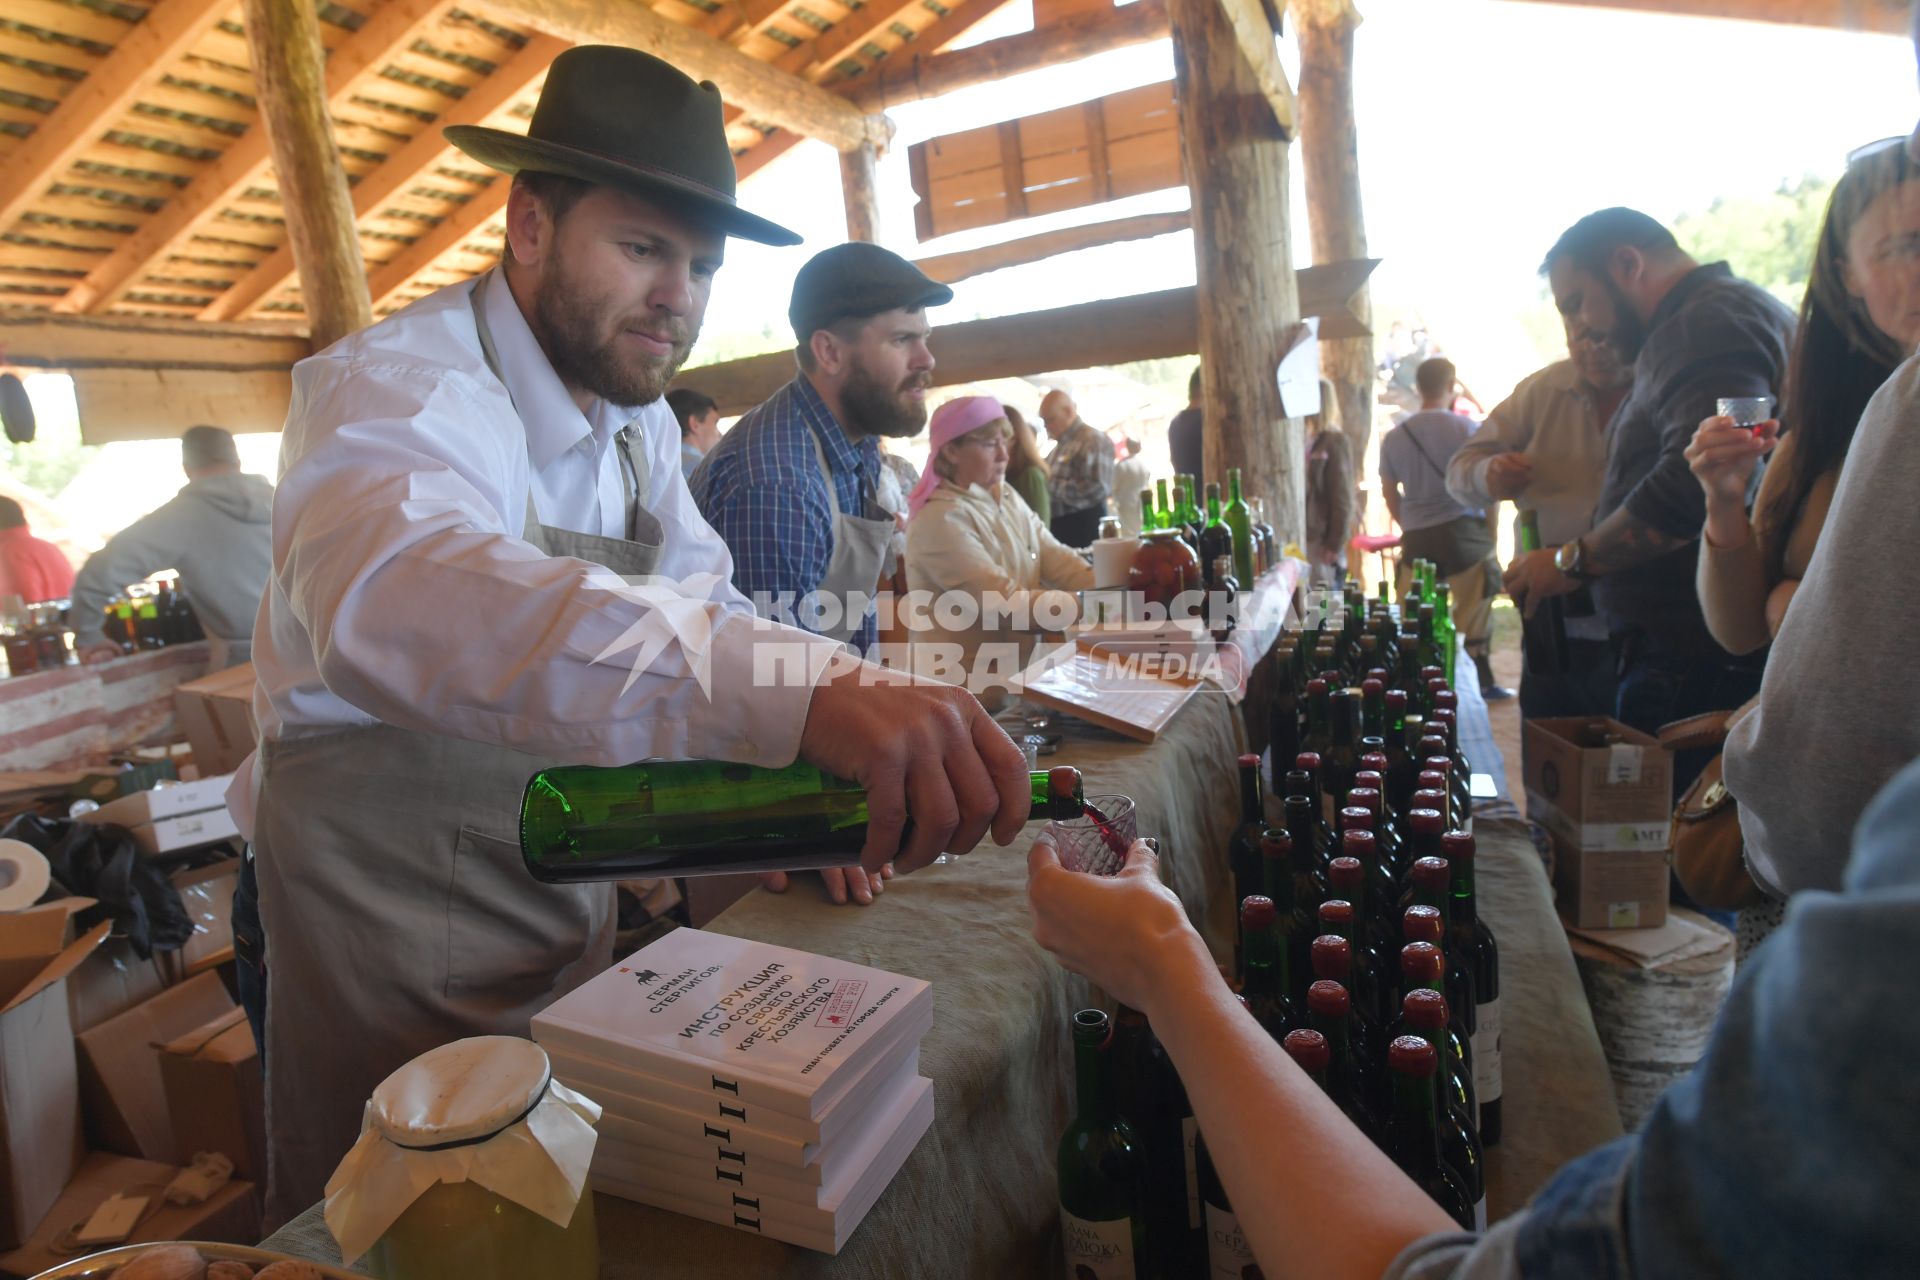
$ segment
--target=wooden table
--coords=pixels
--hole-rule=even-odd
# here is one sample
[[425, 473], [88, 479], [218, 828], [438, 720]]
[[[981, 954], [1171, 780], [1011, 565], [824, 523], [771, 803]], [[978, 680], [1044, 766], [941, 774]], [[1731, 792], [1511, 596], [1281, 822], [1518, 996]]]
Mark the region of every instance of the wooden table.
[[[1033, 944], [1025, 897], [1024, 837], [1008, 850], [989, 849], [895, 881], [872, 908], [835, 907], [797, 892], [780, 898], [754, 891], [709, 926], [717, 931], [822, 952], [928, 979], [934, 984], [936, 1021], [922, 1048], [921, 1069], [936, 1085], [936, 1124], [839, 1257], [828, 1257], [605, 1196], [598, 1203], [605, 1277], [781, 1276], [898, 1277], [1058, 1276], [1053, 1151], [1068, 1116], [1071, 1082], [1067, 1019], [1089, 999], [1084, 982], [1064, 972]], [[1538, 860], [1518, 823], [1481, 824], [1479, 886], [1503, 950], [1507, 1140], [1489, 1157], [1490, 1209], [1498, 1217], [1519, 1206], [1561, 1162], [1620, 1133], [1608, 1073]], [[1191, 701], [1152, 747], [1076, 727], [1054, 761], [1081, 766], [1090, 792], [1118, 791], [1135, 797], [1141, 832], [1160, 835], [1169, 876], [1215, 949], [1225, 955], [1233, 919], [1225, 849], [1239, 809], [1234, 761], [1244, 739], [1235, 706], [1217, 695]], [[328, 1262], [337, 1258], [316, 1207], [277, 1234], [267, 1246]]]

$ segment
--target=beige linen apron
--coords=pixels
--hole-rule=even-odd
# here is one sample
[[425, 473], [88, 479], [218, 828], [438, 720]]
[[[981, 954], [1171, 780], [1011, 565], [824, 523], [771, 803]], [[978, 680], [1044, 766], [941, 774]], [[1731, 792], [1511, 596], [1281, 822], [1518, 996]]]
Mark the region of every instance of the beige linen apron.
[[[612, 884], [550, 886], [535, 882], [522, 863], [518, 840], [519, 803], [529, 776], [554, 762], [517, 750], [383, 725], [262, 744], [255, 844], [270, 985], [268, 1004], [269, 1229], [319, 1201], [327, 1178], [358, 1136], [363, 1104], [385, 1076], [432, 1046], [478, 1034], [527, 1035], [531, 1016], [611, 963], [616, 898]], [[644, 506], [651, 480], [644, 443], [632, 428], [619, 441], [631, 490], [627, 540], [573, 532], [538, 524], [530, 495], [524, 539], [550, 555], [586, 560], [630, 579], [651, 575], [661, 557], [663, 528]], [[473, 293], [473, 310], [489, 368], [500, 373], [483, 307], [484, 276]]]
[[829, 565], [817, 590], [820, 597], [834, 599], [842, 605], [838, 626], [821, 628], [820, 634], [849, 645], [861, 630], [865, 610], [845, 607], [857, 596], [861, 605], [875, 596], [896, 524], [891, 517], [878, 520], [845, 514], [840, 507], [833, 477], [818, 435], [810, 434], [833, 516], [833, 537]]

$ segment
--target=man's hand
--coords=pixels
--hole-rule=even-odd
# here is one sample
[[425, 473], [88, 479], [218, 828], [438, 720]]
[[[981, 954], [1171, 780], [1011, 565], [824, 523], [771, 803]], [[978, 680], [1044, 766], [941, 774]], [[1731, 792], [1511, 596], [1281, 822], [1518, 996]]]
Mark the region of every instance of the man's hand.
[[1160, 881], [1156, 856], [1144, 841], [1134, 842], [1123, 869], [1111, 878], [1069, 871], [1062, 866], [1053, 838], [1043, 831], [1029, 850], [1029, 898], [1034, 920], [1034, 939], [1066, 968], [1083, 975], [1122, 1002], [1152, 1016], [1161, 999], [1191, 998], [1196, 982], [1213, 968], [1203, 944], [1191, 927], [1179, 899]]
[[[1009, 844], [1030, 816], [1030, 783], [1022, 753], [967, 690], [847, 658], [839, 660], [813, 692], [800, 746], [800, 757], [828, 772], [860, 782], [868, 792], [869, 829], [861, 865], [876, 875], [892, 859], [903, 873], [925, 866], [942, 852], [966, 854], [990, 829], [997, 844]], [[901, 842], [910, 813], [913, 830]]]
[[1485, 486], [1489, 495], [1496, 500], [1515, 500], [1532, 480], [1533, 460], [1523, 453], [1509, 452], [1493, 456], [1489, 461], [1485, 477]]
[[1519, 555], [1508, 567], [1503, 578], [1504, 589], [1523, 610], [1526, 617], [1532, 618], [1542, 600], [1576, 591], [1582, 583], [1561, 571], [1554, 563], [1555, 552], [1549, 548]]
[[[860, 905], [870, 905], [883, 890], [885, 881], [893, 876], [893, 866], [890, 861], [877, 873], [869, 873], [860, 868], [824, 868], [819, 874], [829, 900], [837, 905], [844, 905], [850, 899]], [[761, 876], [762, 886], [772, 893], [785, 893], [791, 884], [790, 872], [768, 872]]]

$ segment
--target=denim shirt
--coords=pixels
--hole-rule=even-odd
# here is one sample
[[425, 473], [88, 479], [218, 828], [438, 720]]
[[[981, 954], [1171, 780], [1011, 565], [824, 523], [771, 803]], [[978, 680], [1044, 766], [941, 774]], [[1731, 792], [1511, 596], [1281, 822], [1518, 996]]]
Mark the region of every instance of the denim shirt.
[[1920, 760], [1896, 775], [1862, 817], [1841, 892], [1805, 892], [1792, 899], [1785, 923], [1740, 970], [1701, 1063], [1661, 1097], [1643, 1130], [1569, 1163], [1524, 1210], [1481, 1238], [1450, 1233], [1416, 1242], [1388, 1269], [1387, 1280], [1482, 1280], [1520, 1275], [1535, 1280], [1676, 1280], [1704, 1277], [1904, 1277], [1920, 1274], [1920, 1024], [1905, 1002], [1912, 986], [1908, 970], [1920, 948]]

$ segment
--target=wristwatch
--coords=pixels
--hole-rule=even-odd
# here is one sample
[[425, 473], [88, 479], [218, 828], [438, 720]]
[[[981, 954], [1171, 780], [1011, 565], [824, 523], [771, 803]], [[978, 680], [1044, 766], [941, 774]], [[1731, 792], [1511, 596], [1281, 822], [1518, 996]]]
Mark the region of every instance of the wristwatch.
[[1593, 576], [1585, 570], [1585, 549], [1582, 541], [1577, 538], [1564, 544], [1555, 551], [1554, 562], [1557, 569], [1568, 577], [1583, 581], [1588, 580]]

